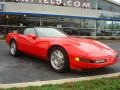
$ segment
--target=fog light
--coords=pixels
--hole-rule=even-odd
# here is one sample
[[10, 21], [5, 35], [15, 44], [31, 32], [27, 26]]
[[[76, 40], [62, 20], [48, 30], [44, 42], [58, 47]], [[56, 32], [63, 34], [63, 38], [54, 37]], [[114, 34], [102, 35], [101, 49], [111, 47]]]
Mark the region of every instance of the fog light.
[[89, 60], [77, 57], [74, 59], [78, 62], [84, 62], [91, 63], [91, 61]]
[[81, 60], [79, 59], [81, 58], [77, 57], [74, 59], [78, 62]]
[[107, 61], [105, 60], [97, 60], [93, 61], [93, 63], [103, 63]]

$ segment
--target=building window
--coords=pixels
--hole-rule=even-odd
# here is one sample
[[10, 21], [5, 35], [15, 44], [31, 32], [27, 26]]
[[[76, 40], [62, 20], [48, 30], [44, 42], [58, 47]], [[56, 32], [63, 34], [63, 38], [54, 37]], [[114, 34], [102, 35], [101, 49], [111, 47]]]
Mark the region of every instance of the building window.
[[96, 20], [88, 19], [81, 19], [81, 28], [80, 32], [81, 30], [81, 35], [89, 36], [93, 35], [91, 36], [96, 36]]
[[113, 21], [113, 28], [112, 32], [113, 36], [120, 36], [120, 21]]
[[61, 22], [62, 24], [62, 18], [61, 17], [51, 16], [43, 16], [42, 19], [42, 26], [45, 27], [62, 27]]
[[96, 35], [99, 36], [111, 36], [112, 34], [112, 32], [111, 32], [113, 28], [112, 25], [113, 24], [112, 21], [100, 20], [97, 22], [97, 30]]

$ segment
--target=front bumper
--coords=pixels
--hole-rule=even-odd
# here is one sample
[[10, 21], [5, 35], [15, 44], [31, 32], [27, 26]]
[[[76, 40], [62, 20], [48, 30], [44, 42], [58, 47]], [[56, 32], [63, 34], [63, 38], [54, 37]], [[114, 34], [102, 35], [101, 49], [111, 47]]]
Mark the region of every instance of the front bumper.
[[101, 59], [106, 59], [106, 62], [102, 63], [92, 63], [79, 61], [79, 62], [74, 60], [74, 56], [70, 58], [70, 68], [72, 69], [76, 69], [80, 70], [78, 69], [82, 70], [95, 69], [99, 68], [103, 68], [114, 64], [118, 61], [117, 57], [113, 57], [115, 56], [111, 57], [113, 56], [99, 57], [98, 60]]

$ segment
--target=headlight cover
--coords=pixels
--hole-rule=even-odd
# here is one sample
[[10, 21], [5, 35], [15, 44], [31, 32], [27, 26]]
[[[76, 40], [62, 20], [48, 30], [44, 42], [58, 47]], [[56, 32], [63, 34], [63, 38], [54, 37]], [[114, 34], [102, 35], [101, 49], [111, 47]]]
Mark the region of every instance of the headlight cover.
[[94, 63], [105, 63], [107, 61], [104, 59], [102, 60], [97, 60], [91, 61]]
[[82, 62], [91, 63], [105, 63], [106, 61], [106, 59], [96, 60], [92, 60], [81, 58], [77, 57], [74, 59], [78, 62]]

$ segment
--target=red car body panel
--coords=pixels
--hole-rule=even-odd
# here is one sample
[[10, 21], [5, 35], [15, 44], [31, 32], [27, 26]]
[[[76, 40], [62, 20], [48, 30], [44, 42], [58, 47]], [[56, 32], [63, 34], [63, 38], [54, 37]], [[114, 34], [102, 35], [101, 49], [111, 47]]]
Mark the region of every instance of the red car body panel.
[[[48, 37], [42, 38], [44, 37], [34, 39], [30, 37], [23, 35], [15, 33], [9, 33], [6, 38], [6, 42], [9, 44], [10, 44], [10, 40], [14, 39], [15, 40], [17, 44], [17, 48], [18, 50], [31, 55], [42, 59], [43, 60], [48, 60], [48, 52], [50, 48], [56, 45], [61, 46], [63, 48], [64, 48], [68, 55], [70, 67], [72, 69], [93, 69], [105, 67], [113, 64], [117, 62], [117, 52], [112, 49], [106, 45], [94, 40], [88, 39], [84, 39], [69, 37]], [[95, 63], [83, 62], [81, 61], [79, 62], [75, 60], [75, 57], [85, 58], [86, 59], [94, 61], [95, 60], [99, 60], [106, 59], [106, 62], [102, 63]]]

